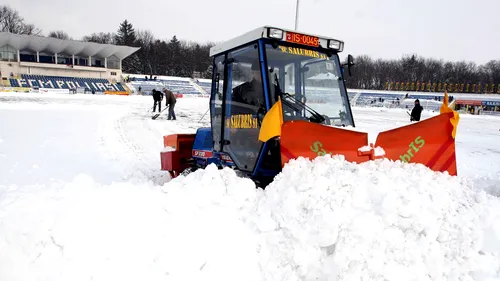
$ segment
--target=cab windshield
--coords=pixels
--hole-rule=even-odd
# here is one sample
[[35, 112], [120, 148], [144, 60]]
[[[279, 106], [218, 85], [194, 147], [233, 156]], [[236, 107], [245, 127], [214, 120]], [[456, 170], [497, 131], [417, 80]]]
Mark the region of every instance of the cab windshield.
[[339, 126], [352, 126], [351, 112], [349, 111], [347, 95], [341, 85], [339, 58], [336, 54], [329, 56], [325, 53], [306, 48], [266, 44], [266, 52], [270, 82], [270, 91], [275, 101], [279, 95], [282, 100], [284, 115], [284, 120], [308, 120], [313, 122]]

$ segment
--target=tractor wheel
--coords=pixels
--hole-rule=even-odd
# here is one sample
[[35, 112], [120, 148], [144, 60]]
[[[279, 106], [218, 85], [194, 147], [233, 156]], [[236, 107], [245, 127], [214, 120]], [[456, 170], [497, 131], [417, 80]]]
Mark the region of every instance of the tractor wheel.
[[265, 190], [268, 185], [274, 180], [274, 178], [268, 177], [265, 177], [256, 179], [253, 180], [257, 188], [261, 188]]
[[195, 171], [199, 168], [197, 167], [191, 167], [184, 170], [184, 171], [179, 174], [185, 176], [186, 176]]
[[170, 171], [169, 172], [170, 175], [172, 179], [178, 177], [179, 175], [186, 176], [191, 173], [197, 170], [199, 168], [197, 167], [189, 167], [191, 168], [186, 168], [186, 169], [179, 173], [175, 171], [174, 172]]

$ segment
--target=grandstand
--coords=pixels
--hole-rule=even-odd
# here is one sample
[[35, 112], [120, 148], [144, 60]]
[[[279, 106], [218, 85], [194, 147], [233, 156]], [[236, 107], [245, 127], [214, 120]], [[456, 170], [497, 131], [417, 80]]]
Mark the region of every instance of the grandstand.
[[153, 88], [154, 89], [160, 90], [164, 87], [177, 94], [188, 95], [206, 95], [210, 93], [211, 84], [211, 80], [203, 79], [196, 79], [180, 77], [166, 76], [148, 76], [133, 74], [122, 74], [128, 78], [130, 87], [131, 88], [138, 92], [140, 87], [142, 94], [150, 95]]
[[[439, 111], [444, 94], [440, 93], [431, 94], [429, 93], [424, 94], [420, 93], [414, 93], [408, 94], [404, 92], [378, 91], [349, 90], [349, 97], [352, 105], [361, 106], [379, 107], [400, 108], [406, 108], [410, 109], [413, 108], [415, 99], [419, 99], [421, 104], [426, 110]], [[454, 96], [450, 94], [450, 102], [453, 102]]]
[[212, 92], [211, 91], [211, 84], [212, 84], [210, 79], [198, 79], [198, 85], [208, 93]]
[[7, 32], [0, 32], [0, 75], [4, 88], [21, 89], [25, 88], [66, 89], [77, 91], [96, 92], [114, 91], [119, 92], [126, 92], [127, 88], [123, 85], [121, 61], [135, 52], [140, 48], [134, 47], [95, 43], [35, 36], [14, 34]]
[[[441, 93], [417, 92], [409, 93], [394, 91], [360, 90], [349, 89], [348, 94], [351, 105], [356, 106], [400, 108], [412, 110], [416, 99], [420, 99], [420, 104], [427, 110], [439, 112], [445, 94]], [[492, 94], [477, 94], [449, 93], [449, 106], [462, 113], [496, 115], [500, 116], [500, 95]]]

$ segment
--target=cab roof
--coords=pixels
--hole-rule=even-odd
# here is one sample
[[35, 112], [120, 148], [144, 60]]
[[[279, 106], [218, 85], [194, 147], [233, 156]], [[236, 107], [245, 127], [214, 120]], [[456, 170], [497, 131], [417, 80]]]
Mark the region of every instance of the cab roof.
[[[210, 48], [210, 57], [214, 56], [232, 49], [262, 38], [267, 38], [274, 39], [278, 41], [286, 41], [287, 35], [291, 33], [304, 35], [312, 37], [317, 37], [319, 42], [318, 46], [323, 48], [327, 48], [330, 40], [340, 42], [341, 46], [337, 52], [342, 52], [344, 42], [333, 38], [300, 32], [295, 31], [272, 26], [262, 26], [239, 36], [233, 38], [229, 40], [216, 45]], [[282, 38], [278, 39], [269, 35], [270, 30], [282, 30]]]

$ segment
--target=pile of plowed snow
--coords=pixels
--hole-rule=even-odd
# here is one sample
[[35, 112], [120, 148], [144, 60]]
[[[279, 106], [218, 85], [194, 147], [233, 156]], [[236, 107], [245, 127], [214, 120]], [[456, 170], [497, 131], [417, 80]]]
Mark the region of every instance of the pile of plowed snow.
[[311, 161], [304, 159], [292, 161], [265, 191], [256, 188], [250, 180], [240, 178], [230, 169], [218, 170], [213, 166], [173, 180], [161, 188], [145, 183], [126, 183], [101, 186], [85, 176], [79, 176], [72, 183], [47, 186], [0, 187], [0, 280], [241, 280], [491, 280], [500, 278], [500, 200], [478, 188], [465, 179], [432, 172], [421, 165], [411, 165], [381, 160], [358, 165], [346, 162], [340, 157], [323, 156]]

